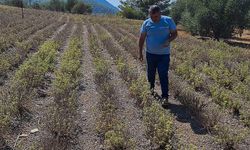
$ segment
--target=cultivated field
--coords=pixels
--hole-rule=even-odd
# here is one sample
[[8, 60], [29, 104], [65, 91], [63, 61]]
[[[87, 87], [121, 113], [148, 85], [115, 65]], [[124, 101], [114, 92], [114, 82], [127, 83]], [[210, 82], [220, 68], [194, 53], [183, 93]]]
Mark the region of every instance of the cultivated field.
[[[170, 104], [168, 109], [163, 109], [156, 98], [151, 96], [146, 78], [145, 63], [137, 60], [138, 41], [139, 31], [142, 21], [129, 20], [113, 17], [77, 15], [29, 9], [24, 10], [25, 19], [21, 19], [21, 9], [0, 5], [0, 122], [0, 149], [30, 149], [60, 150], [64, 149], [81, 150], [96, 150], [100, 149], [119, 150], [126, 149], [130, 150], [195, 149], [223, 149], [227, 150], [232, 149], [248, 150], [250, 145], [250, 50], [245, 48], [232, 47], [222, 42], [198, 40], [194, 37], [181, 34], [172, 45], [171, 53], [170, 82]], [[158, 80], [156, 89], [160, 93], [159, 82]]]

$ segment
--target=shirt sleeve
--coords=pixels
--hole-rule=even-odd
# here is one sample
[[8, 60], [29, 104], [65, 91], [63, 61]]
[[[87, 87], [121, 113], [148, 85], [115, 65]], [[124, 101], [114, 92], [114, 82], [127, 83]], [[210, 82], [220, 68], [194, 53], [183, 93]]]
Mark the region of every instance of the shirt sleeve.
[[145, 26], [146, 22], [144, 21], [141, 27], [140, 32], [141, 33], [146, 33], [147, 31], [146, 32], [146, 27]]
[[176, 25], [173, 19], [171, 17], [168, 22], [169, 22], [169, 26], [170, 30], [176, 30], [176, 28], [177, 30]]

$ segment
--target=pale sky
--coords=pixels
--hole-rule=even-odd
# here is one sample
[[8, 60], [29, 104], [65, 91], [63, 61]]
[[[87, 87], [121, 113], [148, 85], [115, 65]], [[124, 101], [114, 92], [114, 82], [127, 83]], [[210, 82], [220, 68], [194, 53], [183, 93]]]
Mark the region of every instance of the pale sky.
[[115, 6], [118, 7], [116, 6], [120, 5], [120, 0], [106, 0]]
[[[117, 7], [121, 4], [120, 1], [121, 0], [106, 0], [112, 4]], [[172, 2], [176, 0], [171, 0]]]
[[[119, 4], [120, 6], [120, 0], [106, 0], [115, 6], [118, 7]], [[172, 2], [176, 0], [171, 0]]]

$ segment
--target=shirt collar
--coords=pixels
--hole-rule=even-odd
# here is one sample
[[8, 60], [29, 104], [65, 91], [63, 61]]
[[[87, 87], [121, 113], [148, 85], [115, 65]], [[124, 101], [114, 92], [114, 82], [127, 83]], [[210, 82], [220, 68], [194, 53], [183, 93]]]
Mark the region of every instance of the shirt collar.
[[162, 14], [159, 21], [160, 22], [155, 23], [151, 18], [150, 16], [149, 18], [150, 22], [155, 24], [159, 24], [160, 23], [162, 19]]

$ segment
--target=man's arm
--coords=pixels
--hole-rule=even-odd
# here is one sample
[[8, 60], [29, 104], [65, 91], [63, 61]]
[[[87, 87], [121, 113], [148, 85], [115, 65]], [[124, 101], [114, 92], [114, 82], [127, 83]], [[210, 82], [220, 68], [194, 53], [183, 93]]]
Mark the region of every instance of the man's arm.
[[178, 35], [177, 30], [176, 24], [175, 23], [173, 19], [171, 18], [166, 21], [169, 23], [170, 34], [169, 39], [165, 42], [164, 47], [169, 47], [170, 46], [170, 42], [171, 42], [176, 39]]
[[142, 53], [145, 40], [146, 36], [146, 33], [144, 32], [142, 33], [141, 33], [139, 41], [139, 60], [142, 61], [143, 59], [143, 53]]
[[163, 46], [165, 47], [169, 47], [170, 46], [170, 42], [171, 42], [177, 38], [178, 34], [177, 30], [170, 30], [170, 36], [168, 40], [167, 40]]
[[170, 35], [169, 42], [171, 42], [177, 38], [178, 34], [177, 30], [170, 30]]

